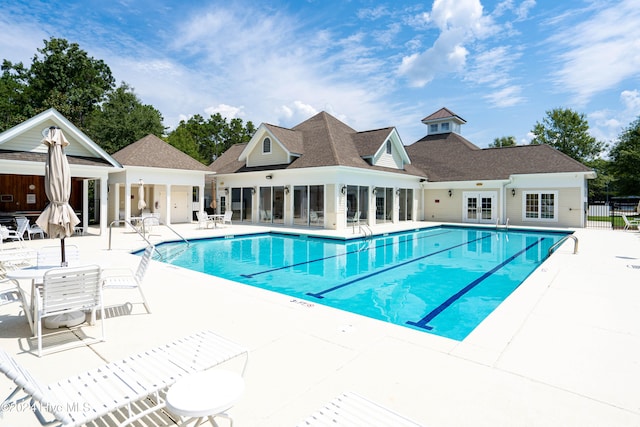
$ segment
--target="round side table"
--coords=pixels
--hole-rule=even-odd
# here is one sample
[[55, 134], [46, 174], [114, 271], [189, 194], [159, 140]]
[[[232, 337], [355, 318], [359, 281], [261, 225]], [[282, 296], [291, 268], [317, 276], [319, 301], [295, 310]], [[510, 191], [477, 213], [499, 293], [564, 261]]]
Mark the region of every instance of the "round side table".
[[188, 418], [180, 426], [185, 425], [196, 419], [195, 427], [199, 425], [207, 417], [213, 426], [218, 426], [213, 417], [220, 416], [230, 419], [230, 425], [233, 426], [233, 419], [225, 412], [232, 407], [242, 395], [245, 386], [244, 379], [237, 373], [225, 370], [214, 369], [189, 375], [179, 380], [169, 388], [166, 397], [167, 410], [177, 416]]

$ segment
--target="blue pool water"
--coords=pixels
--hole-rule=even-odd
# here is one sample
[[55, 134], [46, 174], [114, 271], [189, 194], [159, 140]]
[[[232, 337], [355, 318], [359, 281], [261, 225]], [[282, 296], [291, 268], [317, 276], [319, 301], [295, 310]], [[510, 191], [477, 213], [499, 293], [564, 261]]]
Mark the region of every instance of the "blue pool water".
[[449, 227], [438, 227], [375, 237], [371, 239], [350, 241], [275, 233], [256, 234], [245, 236], [196, 240], [186, 249], [184, 243], [164, 243], [157, 247], [168, 263], [321, 304], [461, 341], [533, 272], [547, 256], [550, 247], [568, 233]]

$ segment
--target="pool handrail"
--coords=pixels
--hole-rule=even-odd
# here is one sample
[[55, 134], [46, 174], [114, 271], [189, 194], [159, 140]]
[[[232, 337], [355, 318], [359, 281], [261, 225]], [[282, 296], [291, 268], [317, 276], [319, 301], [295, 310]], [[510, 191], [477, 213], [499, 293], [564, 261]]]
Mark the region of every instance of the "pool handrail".
[[558, 248], [560, 246], [569, 238], [573, 239], [574, 241], [574, 249], [573, 254], [577, 254], [578, 250], [578, 239], [575, 235], [571, 234], [568, 234], [551, 246], [548, 251], [548, 256], [550, 256], [554, 250]]

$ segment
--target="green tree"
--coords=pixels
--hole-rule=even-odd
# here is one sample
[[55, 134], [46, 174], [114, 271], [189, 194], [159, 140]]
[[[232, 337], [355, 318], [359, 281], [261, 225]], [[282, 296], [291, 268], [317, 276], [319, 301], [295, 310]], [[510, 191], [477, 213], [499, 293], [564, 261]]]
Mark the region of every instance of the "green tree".
[[32, 114], [29, 113], [27, 91], [28, 86], [25, 81], [26, 71], [22, 63], [14, 64], [5, 59], [0, 69], [3, 73], [0, 76], [0, 132], [8, 129], [20, 123], [29, 118]]
[[532, 132], [535, 136], [530, 144], [548, 144], [578, 161], [585, 162], [598, 158], [605, 148], [604, 142], [599, 142], [588, 133], [589, 125], [584, 114], [576, 112], [570, 109], [565, 109], [557, 108], [546, 112], [546, 116], [542, 122], [536, 122]]
[[636, 120], [629, 125], [621, 134], [616, 142], [610, 151], [609, 156], [612, 163], [611, 168], [615, 181], [616, 191], [621, 195], [640, 195], [640, 115]]
[[495, 138], [493, 142], [489, 144], [489, 148], [499, 148], [504, 147], [515, 146], [517, 145], [515, 136], [502, 136], [504, 137]]
[[93, 111], [87, 129], [87, 134], [110, 154], [114, 153], [149, 134], [162, 137], [165, 130], [161, 113], [150, 105], [143, 105], [131, 87], [123, 82], [119, 87], [107, 94], [106, 101]]
[[221, 114], [215, 113], [206, 121], [201, 115], [195, 115], [186, 121], [181, 121], [176, 129], [168, 135], [167, 140], [170, 144], [195, 158], [207, 166], [233, 144], [248, 142], [256, 131], [252, 122], [248, 121], [245, 125], [242, 119], [235, 118], [228, 122]]
[[33, 109], [37, 112], [53, 107], [76, 125], [84, 130], [91, 112], [104, 100], [107, 92], [114, 87], [115, 82], [110, 69], [102, 60], [98, 60], [91, 57], [75, 43], [69, 43], [66, 39], [52, 38], [48, 41], [44, 39], [44, 48], [38, 50], [39, 54], [34, 55], [30, 69], [26, 71], [25, 77], [28, 87], [27, 91], [29, 101]]

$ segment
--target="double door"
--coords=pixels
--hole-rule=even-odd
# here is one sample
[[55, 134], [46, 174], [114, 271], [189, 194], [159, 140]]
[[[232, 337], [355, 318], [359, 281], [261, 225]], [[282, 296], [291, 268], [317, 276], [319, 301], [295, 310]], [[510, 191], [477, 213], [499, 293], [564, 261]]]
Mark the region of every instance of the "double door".
[[496, 203], [497, 192], [463, 192], [463, 221], [471, 223], [493, 223], [497, 221]]

